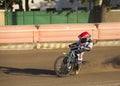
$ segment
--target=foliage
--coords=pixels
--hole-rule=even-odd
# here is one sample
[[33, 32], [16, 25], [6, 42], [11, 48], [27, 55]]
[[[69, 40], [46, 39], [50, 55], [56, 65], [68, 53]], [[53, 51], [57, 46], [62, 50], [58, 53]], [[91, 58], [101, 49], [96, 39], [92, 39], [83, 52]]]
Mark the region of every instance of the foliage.
[[14, 1], [16, 3], [18, 4], [21, 4], [22, 2], [22, 0], [5, 0], [5, 9], [10, 10]]
[[[83, 4], [84, 4], [90, 1], [91, 0], [78, 0], [76, 1], [81, 1], [82, 3]], [[72, 3], [76, 0], [68, 0]]]
[[[5, 5], [6, 9], [10, 9], [12, 5], [13, 1], [14, 2], [18, 4], [21, 4], [22, 2], [22, 0], [4, 0], [6, 1], [6, 5], [5, 3], [6, 7]], [[89, 2], [92, 3], [90, 2], [94, 3], [94, 6], [97, 6], [100, 0], [78, 0], [76, 1], [81, 1], [82, 4], [85, 4]], [[109, 3], [111, 1], [109, 0], [102, 0], [102, 5], [104, 5], [106, 7], [110, 7]], [[48, 3], [51, 1], [56, 1], [54, 0], [45, 0], [43, 1], [48, 1]], [[75, 0], [69, 0], [69, 2], [73, 3]]]
[[12, 2], [19, 3], [23, 0], [7, 0], [5, 1]]

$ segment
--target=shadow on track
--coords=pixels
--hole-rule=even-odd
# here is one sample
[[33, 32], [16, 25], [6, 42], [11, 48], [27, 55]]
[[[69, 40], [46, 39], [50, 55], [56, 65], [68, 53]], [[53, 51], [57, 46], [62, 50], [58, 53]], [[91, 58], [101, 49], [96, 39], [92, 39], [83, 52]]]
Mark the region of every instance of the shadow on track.
[[103, 63], [103, 64], [108, 65], [109, 64], [113, 64], [111, 65], [115, 68], [120, 68], [120, 56], [115, 56], [117, 57], [114, 57], [110, 59], [108, 59], [104, 62]]
[[32, 75], [55, 75], [55, 72], [53, 70], [39, 69], [32, 69], [28, 68], [22, 69], [18, 68], [6, 67], [0, 66], [0, 71], [1, 71], [6, 74], [23, 74], [27, 75], [25, 74], [29, 75], [27, 74]]

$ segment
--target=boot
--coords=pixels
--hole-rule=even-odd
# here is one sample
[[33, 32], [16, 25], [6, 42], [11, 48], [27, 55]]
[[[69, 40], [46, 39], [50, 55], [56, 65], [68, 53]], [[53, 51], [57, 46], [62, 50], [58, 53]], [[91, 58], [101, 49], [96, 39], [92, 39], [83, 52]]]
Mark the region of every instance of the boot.
[[80, 70], [79, 64], [77, 64], [75, 72], [75, 75], [78, 75]]

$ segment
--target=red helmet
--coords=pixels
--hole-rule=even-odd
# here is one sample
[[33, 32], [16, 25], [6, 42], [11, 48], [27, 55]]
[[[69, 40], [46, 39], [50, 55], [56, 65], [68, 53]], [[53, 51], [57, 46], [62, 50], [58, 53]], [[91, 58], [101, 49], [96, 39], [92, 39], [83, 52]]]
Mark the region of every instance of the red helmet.
[[91, 35], [86, 31], [84, 32], [82, 32], [78, 37], [81, 41], [85, 42], [88, 41]]
[[90, 34], [89, 33], [85, 31], [86, 32], [82, 32], [78, 37], [80, 39], [90, 37]]

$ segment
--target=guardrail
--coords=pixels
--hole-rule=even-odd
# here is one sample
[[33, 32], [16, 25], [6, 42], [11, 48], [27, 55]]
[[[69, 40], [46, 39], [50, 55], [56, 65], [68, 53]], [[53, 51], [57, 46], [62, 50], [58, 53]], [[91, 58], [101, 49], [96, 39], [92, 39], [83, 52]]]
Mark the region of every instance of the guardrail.
[[47, 42], [57, 42], [70, 41], [74, 41], [78, 40], [77, 36], [82, 32], [84, 31], [88, 31], [91, 35], [94, 41], [95, 40], [111, 40], [120, 39], [120, 23], [98, 23], [96, 24], [57, 24], [41, 25], [23, 25], [7, 26], [0, 26], [0, 43], [25, 43]]

